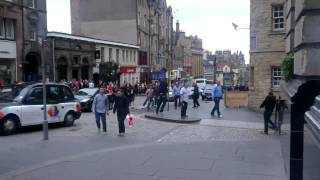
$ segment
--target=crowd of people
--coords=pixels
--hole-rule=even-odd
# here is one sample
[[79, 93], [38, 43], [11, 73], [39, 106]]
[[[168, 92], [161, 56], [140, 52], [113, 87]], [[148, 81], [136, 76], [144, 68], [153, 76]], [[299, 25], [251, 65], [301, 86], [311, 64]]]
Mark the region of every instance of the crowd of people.
[[[183, 119], [188, 117], [186, 113], [188, 106], [188, 100], [190, 95], [193, 101], [193, 108], [199, 108], [200, 104], [198, 100], [200, 96], [199, 88], [196, 83], [193, 83], [193, 93], [188, 82], [178, 82], [180, 81], [172, 83], [172, 91], [174, 102], [174, 108], [177, 109], [181, 106], [181, 118]], [[168, 98], [168, 85], [165, 80], [162, 80], [158, 83], [147, 85], [147, 89], [145, 94], [146, 98], [142, 106], [146, 106], [147, 110], [150, 111], [150, 106], [155, 104], [156, 108], [155, 114], [162, 113], [167, 102]], [[223, 90], [219, 82], [214, 86], [213, 93], [213, 98], [215, 105], [211, 113], [212, 116], [214, 116], [216, 110], [220, 119], [222, 116], [220, 112], [220, 107], [219, 105], [223, 95]]]

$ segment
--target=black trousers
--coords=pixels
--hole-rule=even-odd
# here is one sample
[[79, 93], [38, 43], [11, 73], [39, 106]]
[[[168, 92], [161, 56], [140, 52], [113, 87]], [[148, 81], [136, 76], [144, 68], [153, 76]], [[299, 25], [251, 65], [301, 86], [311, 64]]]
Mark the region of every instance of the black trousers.
[[181, 117], [186, 117], [187, 107], [188, 109], [188, 103], [184, 101], [182, 101], [181, 112]]
[[198, 97], [193, 97], [193, 102], [194, 106], [192, 107], [199, 107], [200, 105], [198, 101]]
[[125, 133], [125, 124], [126, 114], [121, 113], [117, 113], [118, 125], [119, 129], [119, 133]]
[[180, 97], [179, 95], [175, 95], [174, 98], [174, 106], [176, 110], [179, 105], [180, 108], [181, 104]]
[[164, 110], [164, 108], [166, 104], [167, 100], [167, 96], [165, 95], [161, 95], [158, 102], [156, 112], [157, 113], [158, 113], [160, 108], [160, 112], [163, 112]]

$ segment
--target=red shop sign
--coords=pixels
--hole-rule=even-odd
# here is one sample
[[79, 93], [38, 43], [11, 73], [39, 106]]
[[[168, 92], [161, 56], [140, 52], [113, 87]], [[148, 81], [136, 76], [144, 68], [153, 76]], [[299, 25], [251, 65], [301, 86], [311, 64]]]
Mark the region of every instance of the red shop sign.
[[120, 67], [120, 72], [123, 73], [136, 73], [136, 67]]

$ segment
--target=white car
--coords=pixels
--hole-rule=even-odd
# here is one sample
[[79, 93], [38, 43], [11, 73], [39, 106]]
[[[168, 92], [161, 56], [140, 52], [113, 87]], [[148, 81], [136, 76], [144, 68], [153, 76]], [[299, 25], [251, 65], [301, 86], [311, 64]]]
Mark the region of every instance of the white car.
[[[30, 85], [22, 89], [16, 96], [11, 99], [2, 99], [2, 104], [0, 98], [0, 133], [4, 135], [9, 135], [14, 133], [21, 127], [34, 125], [38, 125], [42, 124], [44, 112], [43, 103], [43, 89], [42, 84], [38, 83], [36, 84]], [[72, 126], [75, 120], [79, 119], [81, 115], [81, 109], [80, 102], [74, 98], [74, 96], [70, 88], [64, 85], [52, 83], [48, 83], [46, 86], [47, 100], [47, 117], [48, 123], [52, 123], [63, 122], [67, 126]]]

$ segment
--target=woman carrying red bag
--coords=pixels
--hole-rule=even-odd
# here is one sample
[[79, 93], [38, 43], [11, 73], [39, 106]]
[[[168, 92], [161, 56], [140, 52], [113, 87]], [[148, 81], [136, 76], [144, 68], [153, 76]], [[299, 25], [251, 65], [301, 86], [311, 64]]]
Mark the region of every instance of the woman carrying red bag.
[[124, 121], [125, 121], [127, 115], [130, 114], [129, 105], [130, 103], [128, 99], [124, 94], [124, 90], [122, 89], [119, 91], [118, 91], [113, 111], [114, 115], [117, 111], [117, 116], [119, 129], [119, 133], [118, 136], [124, 136], [125, 132], [125, 125]]

